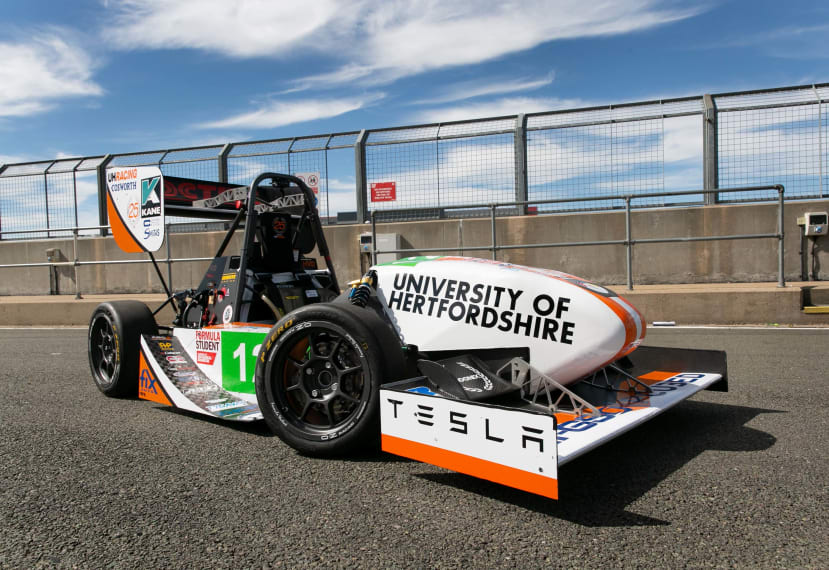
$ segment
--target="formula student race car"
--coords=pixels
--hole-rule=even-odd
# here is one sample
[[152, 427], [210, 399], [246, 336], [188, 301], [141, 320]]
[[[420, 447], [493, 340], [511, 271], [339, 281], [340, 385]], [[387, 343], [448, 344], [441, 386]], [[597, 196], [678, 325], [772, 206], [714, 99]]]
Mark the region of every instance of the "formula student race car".
[[[197, 288], [173, 293], [155, 312], [137, 301], [101, 303], [91, 317], [88, 336], [90, 370], [99, 389], [108, 396], [131, 396], [228, 421], [263, 420], [286, 443], [306, 455], [341, 455], [381, 443], [382, 450], [557, 499], [557, 467], [655, 416], [701, 389], [727, 389], [724, 352], [644, 347], [645, 322], [635, 307], [608, 289], [561, 272], [464, 257], [413, 257], [375, 266], [341, 293], [315, 206], [315, 195], [301, 179], [281, 174], [261, 173], [248, 187], [165, 176], [156, 167], [128, 167], [107, 170], [107, 206], [114, 239], [125, 252], [148, 251], [166, 291], [167, 287], [151, 253], [164, 243], [164, 213], [227, 221], [227, 233]], [[177, 314], [171, 325], [158, 325], [153, 316], [169, 303]], [[239, 229], [238, 254], [227, 253]], [[318, 269], [314, 249], [327, 267]]]

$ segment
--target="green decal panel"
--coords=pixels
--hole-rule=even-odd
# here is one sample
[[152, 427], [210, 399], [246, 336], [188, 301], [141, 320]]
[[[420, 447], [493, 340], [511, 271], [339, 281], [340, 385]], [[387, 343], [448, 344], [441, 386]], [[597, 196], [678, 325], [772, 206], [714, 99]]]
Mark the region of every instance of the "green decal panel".
[[221, 344], [222, 366], [222, 387], [228, 391], [255, 394], [254, 376], [257, 359], [261, 345], [267, 334], [267, 330], [260, 332], [239, 332], [223, 331]]
[[442, 256], [418, 256], [414, 257], [403, 258], [395, 261], [378, 264], [380, 266], [415, 266], [422, 262], [438, 260]]

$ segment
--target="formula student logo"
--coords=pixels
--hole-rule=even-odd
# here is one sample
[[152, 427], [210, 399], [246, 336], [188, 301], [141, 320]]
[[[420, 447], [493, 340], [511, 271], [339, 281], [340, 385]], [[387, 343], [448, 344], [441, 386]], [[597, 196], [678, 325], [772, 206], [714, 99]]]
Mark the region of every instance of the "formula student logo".
[[159, 196], [159, 192], [160, 176], [141, 180], [141, 218], [156, 217], [161, 215], [161, 204]]

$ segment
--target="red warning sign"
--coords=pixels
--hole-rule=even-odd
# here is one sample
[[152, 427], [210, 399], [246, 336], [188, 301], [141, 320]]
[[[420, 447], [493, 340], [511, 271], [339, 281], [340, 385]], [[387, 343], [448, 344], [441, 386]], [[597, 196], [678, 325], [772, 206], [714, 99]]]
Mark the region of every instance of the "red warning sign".
[[396, 182], [378, 182], [376, 183], [371, 183], [370, 187], [371, 193], [371, 201], [374, 202], [396, 201]]

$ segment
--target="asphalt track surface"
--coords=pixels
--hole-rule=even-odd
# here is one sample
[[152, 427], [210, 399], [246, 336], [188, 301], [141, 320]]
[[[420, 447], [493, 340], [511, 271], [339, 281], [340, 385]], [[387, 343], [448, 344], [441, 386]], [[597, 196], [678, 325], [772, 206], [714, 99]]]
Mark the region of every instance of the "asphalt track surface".
[[429, 466], [377, 453], [348, 460], [320, 460], [300, 456], [269, 434], [263, 423], [240, 428], [171, 411], [150, 402], [108, 399], [98, 392], [89, 376], [84, 330], [0, 330], [0, 567], [400, 567], [711, 567], [825, 567], [829, 558], [829, 421], [829, 386], [826, 353], [829, 330], [660, 330], [649, 332], [648, 344], [728, 350], [731, 392], [706, 392], [559, 470], [561, 501], [555, 502]]

